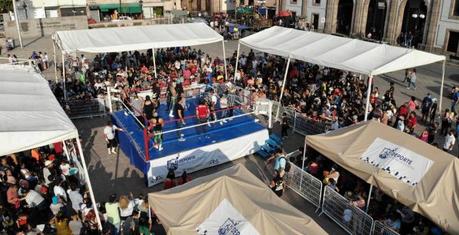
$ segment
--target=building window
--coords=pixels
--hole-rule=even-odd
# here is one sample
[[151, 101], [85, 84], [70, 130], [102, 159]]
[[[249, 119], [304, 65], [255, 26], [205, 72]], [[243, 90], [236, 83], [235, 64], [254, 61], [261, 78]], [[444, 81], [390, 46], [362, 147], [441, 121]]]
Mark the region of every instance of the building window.
[[452, 13], [452, 16], [459, 16], [459, 1], [457, 0], [452, 0], [452, 5], [451, 9]]
[[297, 4], [297, 0], [290, 0], [290, 3], [293, 4]]
[[447, 49], [448, 52], [457, 53], [458, 49], [459, 39], [459, 32], [449, 31], [449, 35]]
[[321, 0], [313, 0], [313, 5], [320, 5], [321, 4]]

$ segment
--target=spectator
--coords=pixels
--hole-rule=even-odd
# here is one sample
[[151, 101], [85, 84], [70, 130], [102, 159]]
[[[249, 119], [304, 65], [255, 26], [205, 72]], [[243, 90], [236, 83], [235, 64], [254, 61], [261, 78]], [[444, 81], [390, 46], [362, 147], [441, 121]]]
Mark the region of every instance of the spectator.
[[107, 221], [112, 224], [115, 228], [116, 231], [118, 231], [120, 227], [120, 223], [121, 221], [119, 211], [119, 205], [117, 201], [116, 203], [116, 194], [112, 194], [109, 199], [109, 201], [105, 203], [105, 207], [107, 214]]
[[440, 134], [446, 136], [448, 133], [450, 129], [452, 121], [454, 117], [454, 113], [450, 112], [449, 109], [445, 109], [445, 111], [442, 117], [441, 128]]
[[281, 197], [283, 195], [284, 187], [284, 181], [282, 176], [276, 171], [274, 178], [272, 179], [270, 183], [270, 187], [274, 192], [277, 196]]
[[448, 134], [445, 138], [445, 141], [443, 146], [443, 150], [447, 152], [451, 152], [452, 151], [456, 140], [454, 131], [452, 130], [450, 130]]
[[71, 235], [72, 233], [69, 227], [68, 220], [64, 215], [64, 213], [63, 212], [59, 212], [53, 220], [52, 222], [54, 225], [56, 229], [56, 234], [59, 235]]
[[415, 91], [416, 89], [416, 69], [413, 69], [411, 73], [409, 75], [409, 79], [410, 77], [407, 89], [411, 89], [411, 86]]
[[429, 112], [432, 106], [433, 100], [432, 102], [431, 94], [429, 93], [427, 93], [427, 96], [423, 98], [421, 106], [421, 111], [422, 115], [421, 120], [425, 122], [427, 122], [429, 117]]
[[281, 136], [282, 138], [286, 138], [288, 136], [289, 122], [288, 118], [286, 113], [283, 113], [282, 115], [281, 132]]
[[[279, 149], [274, 155], [267, 159], [267, 164], [269, 164], [272, 162], [273, 162], [275, 174], [277, 174], [281, 177], [283, 177], [285, 173], [286, 163], [287, 165], [287, 160], [285, 157], [285, 155], [282, 149]], [[274, 159], [274, 163], [273, 161]]]
[[69, 226], [72, 235], [80, 235], [81, 231], [83, 227], [83, 225], [80, 220], [78, 214], [75, 214], [71, 216], [71, 221], [69, 222]]

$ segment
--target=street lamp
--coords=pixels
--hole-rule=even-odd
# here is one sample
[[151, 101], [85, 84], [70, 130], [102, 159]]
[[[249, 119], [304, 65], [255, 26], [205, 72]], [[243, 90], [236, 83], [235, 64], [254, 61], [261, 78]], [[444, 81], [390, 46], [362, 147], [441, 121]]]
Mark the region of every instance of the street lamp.
[[141, 19], [145, 18], [144, 17], [143, 10], [143, 0], [139, 0], [139, 3], [141, 11]]
[[26, 19], [28, 19], [28, 16], [27, 5], [25, 1], [23, 1], [22, 8], [24, 9], [25, 13]]

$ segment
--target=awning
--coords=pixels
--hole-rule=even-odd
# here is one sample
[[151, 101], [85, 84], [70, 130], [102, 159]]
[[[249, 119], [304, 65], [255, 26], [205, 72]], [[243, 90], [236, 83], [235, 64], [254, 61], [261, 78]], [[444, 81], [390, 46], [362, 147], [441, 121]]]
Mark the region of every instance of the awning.
[[291, 12], [289, 11], [280, 11], [278, 15], [278, 16], [282, 17], [286, 17], [291, 16]]
[[306, 234], [315, 235], [327, 234], [317, 223], [308, 216], [277, 196], [268, 186], [249, 171], [241, 164], [239, 164], [210, 175], [201, 177], [185, 184], [168, 190], [148, 194], [148, 201], [151, 207], [158, 217], [169, 235], [224, 234], [257, 235], [302, 235]]
[[244, 38], [239, 43], [260, 51], [280, 56], [286, 57], [324, 66], [357, 73], [365, 75], [377, 75], [412, 68], [445, 60], [445, 56], [433, 54], [409, 48], [405, 48], [363, 41], [356, 39], [341, 37], [330, 35], [275, 26]]
[[459, 234], [459, 210], [457, 206], [459, 202], [459, 159], [415, 137], [383, 124], [373, 121], [367, 121], [324, 134], [316, 135], [308, 135], [305, 140], [308, 148], [312, 148], [353, 174], [370, 184], [375, 186], [386, 194], [418, 213], [428, 218], [451, 234]]
[[118, 10], [119, 13], [127, 14], [131, 13], [134, 14], [141, 13], [142, 11], [142, 7], [137, 3], [126, 3], [118, 4], [112, 3], [114, 4], [100, 4], [99, 7], [100, 11], [103, 12], [109, 12], [114, 10]]
[[43, 78], [40, 74], [30, 67], [21, 67], [2, 64], [0, 70], [0, 156], [19, 152], [65, 140], [79, 137], [76, 128], [63, 110], [50, 89], [48, 81]]
[[223, 37], [204, 23], [189, 23], [185, 24], [170, 24], [108, 28], [65, 31], [58, 31], [53, 35], [53, 39], [60, 49], [68, 53], [83, 52], [93, 53], [116, 52], [139, 50], [143, 50], [155, 48], [162, 48], [203, 45], [222, 41]]

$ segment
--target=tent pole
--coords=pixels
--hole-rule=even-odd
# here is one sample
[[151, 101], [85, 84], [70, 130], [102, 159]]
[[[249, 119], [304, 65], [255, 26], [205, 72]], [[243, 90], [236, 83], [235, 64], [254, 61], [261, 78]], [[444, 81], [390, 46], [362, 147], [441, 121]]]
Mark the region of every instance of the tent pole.
[[288, 73], [290, 61], [290, 57], [288, 57], [285, 73], [284, 72], [284, 77], [282, 85], [281, 92], [279, 100], [279, 104], [277, 108], [276, 116], [275, 120], [277, 121], [279, 116], [280, 108], [280, 107], [282, 104], [282, 100], [285, 86]]
[[152, 58], [154, 69], [154, 74], [155, 78], [157, 78], [157, 74], [156, 59], [155, 52], [155, 48], [153, 48], [152, 51], [152, 57], [154, 58]]
[[306, 149], [307, 146], [306, 141], [306, 137], [304, 141], [304, 146], [302, 160], [302, 164], [301, 173], [300, 184], [299, 188], [301, 192], [303, 178], [304, 170], [305, 161]]
[[306, 157], [306, 150], [307, 146], [306, 139], [305, 137], [304, 149], [303, 149], [302, 164], [302, 170], [304, 170], [305, 163]]
[[66, 144], [65, 141], [62, 141], [63, 147], [64, 152], [68, 161], [70, 162], [70, 157], [68, 149]]
[[370, 202], [371, 198], [371, 195], [373, 190], [373, 186], [374, 185], [370, 184], [370, 187], [368, 195], [367, 202], [365, 210], [365, 212], [368, 212]]
[[443, 62], [442, 67], [442, 77], [440, 90], [439, 105], [439, 113], [443, 112], [442, 111], [442, 103], [443, 97], [444, 81], [445, 77], [446, 63], [446, 58]]
[[226, 52], [224, 40], [223, 38], [222, 43], [223, 53], [224, 69], [225, 80], [228, 79], [227, 72], [227, 67], [226, 56]]
[[233, 82], [236, 83], [236, 75], [238, 71], [238, 66], [240, 51], [240, 43], [238, 40], [237, 54], [235, 68]]
[[53, 40], [53, 61], [54, 65], [55, 79], [56, 83], [58, 82], [57, 67], [57, 63], [56, 48], [55, 42]]
[[371, 87], [373, 76], [370, 75], [368, 79], [367, 97], [366, 99], [365, 112], [364, 121], [367, 121], [368, 120], [368, 116], [370, 101]]
[[62, 74], [63, 84], [64, 100], [67, 101], [67, 97], [66, 84], [66, 79], [65, 62], [65, 57], [64, 52], [60, 53], [62, 54]]
[[87, 168], [83, 152], [79, 137], [78, 135], [76, 140], [78, 149], [78, 150], [80, 154], [81, 160], [84, 170], [84, 172], [90, 195], [91, 200], [93, 205], [93, 207], [96, 217], [96, 222], [97, 220], [99, 230], [102, 231], [102, 226], [101, 221], [99, 216], [99, 212], [97, 208], [97, 204], [95, 199], [93, 190], [91, 184]]

